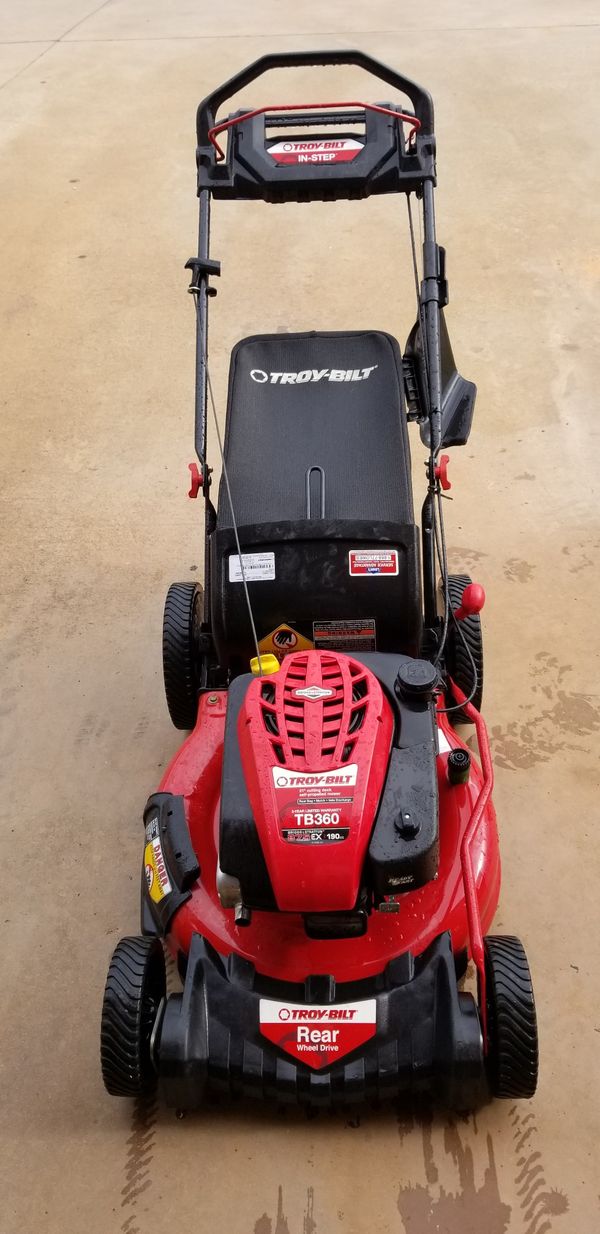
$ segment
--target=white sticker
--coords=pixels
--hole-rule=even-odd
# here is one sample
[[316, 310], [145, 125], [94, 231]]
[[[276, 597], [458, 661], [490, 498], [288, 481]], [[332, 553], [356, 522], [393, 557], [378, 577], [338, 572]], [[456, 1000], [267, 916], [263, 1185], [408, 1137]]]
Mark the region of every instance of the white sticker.
[[[246, 553], [242, 554], [243, 567], [246, 581], [263, 581], [275, 579], [275, 559], [274, 552], [264, 552], [262, 553]], [[243, 578], [239, 555], [229, 555], [229, 582], [242, 582]]]

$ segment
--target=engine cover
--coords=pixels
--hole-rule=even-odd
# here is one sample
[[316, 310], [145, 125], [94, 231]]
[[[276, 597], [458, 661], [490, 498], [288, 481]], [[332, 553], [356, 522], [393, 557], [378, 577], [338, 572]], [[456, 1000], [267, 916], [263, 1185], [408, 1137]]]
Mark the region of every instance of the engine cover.
[[249, 685], [238, 717], [238, 737], [245, 782], [276, 902], [279, 910], [306, 913], [352, 910], [356, 906], [366, 854], [387, 772], [394, 727], [392, 710], [376, 677], [362, 664], [346, 655], [314, 650], [286, 656], [278, 673], [253, 680]]

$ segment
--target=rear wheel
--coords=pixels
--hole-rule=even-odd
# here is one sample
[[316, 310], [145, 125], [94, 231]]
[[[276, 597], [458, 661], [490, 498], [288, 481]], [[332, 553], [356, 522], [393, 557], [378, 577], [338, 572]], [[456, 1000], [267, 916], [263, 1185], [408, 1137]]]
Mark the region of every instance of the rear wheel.
[[110, 1095], [137, 1097], [153, 1090], [157, 1079], [151, 1056], [151, 1038], [161, 1003], [166, 994], [165, 960], [161, 944], [157, 938], [125, 937], [118, 943], [110, 963], [104, 995], [101, 1020], [101, 1065], [103, 1081]]
[[[483, 648], [481, 620], [479, 614], [473, 614], [463, 619], [457, 626], [450, 617], [448, 630], [445, 657], [448, 674], [471, 702], [477, 711], [481, 710], [483, 690]], [[450, 608], [453, 612], [460, 607], [464, 590], [472, 581], [469, 575], [449, 575], [447, 585]], [[467, 721], [467, 717], [463, 711], [458, 711], [453, 714], [456, 721]]]
[[536, 1011], [530, 971], [523, 945], [518, 938], [510, 936], [491, 936], [484, 939], [486, 981], [486, 999], [488, 1042], [487, 1063], [488, 1079], [492, 1095], [501, 1098], [528, 1098], [533, 1096], [537, 1087], [538, 1069], [538, 1041]]
[[203, 595], [202, 589], [197, 583], [173, 583], [169, 588], [165, 602], [163, 622], [163, 668], [166, 699], [171, 719], [176, 728], [190, 731], [196, 724], [198, 696], [198, 654], [196, 642], [196, 629], [202, 617]]

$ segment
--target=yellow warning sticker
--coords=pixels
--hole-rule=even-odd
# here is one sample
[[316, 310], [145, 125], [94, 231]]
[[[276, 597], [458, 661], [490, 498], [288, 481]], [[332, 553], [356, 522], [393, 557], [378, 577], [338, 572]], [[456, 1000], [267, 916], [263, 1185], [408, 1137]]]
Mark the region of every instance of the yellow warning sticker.
[[259, 652], [275, 654], [280, 663], [287, 654], [299, 651], [313, 649], [314, 643], [300, 634], [284, 622], [259, 642]]
[[144, 865], [148, 894], [153, 902], [158, 903], [171, 892], [172, 888], [165, 862], [159, 833], [158, 818], [153, 818], [146, 824], [146, 843], [144, 853]]

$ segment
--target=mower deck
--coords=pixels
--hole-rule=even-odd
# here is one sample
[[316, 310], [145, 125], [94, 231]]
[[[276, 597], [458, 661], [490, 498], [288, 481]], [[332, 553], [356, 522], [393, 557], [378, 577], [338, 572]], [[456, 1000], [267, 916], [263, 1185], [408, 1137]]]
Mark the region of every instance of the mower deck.
[[415, 961], [408, 952], [390, 962], [378, 979], [337, 986], [332, 977], [312, 977], [302, 985], [264, 980], [251, 963], [232, 953], [227, 960], [213, 951], [199, 935], [192, 937], [183, 993], [169, 996], [155, 1041], [155, 1060], [166, 1104], [186, 1110], [202, 1105], [208, 1095], [260, 1098], [276, 1102], [320, 1107], [392, 1098], [402, 1093], [428, 1091], [449, 1107], [470, 1109], [478, 1105], [486, 1095], [482, 1038], [476, 1003], [472, 995], [458, 991], [450, 935], [444, 933]]

